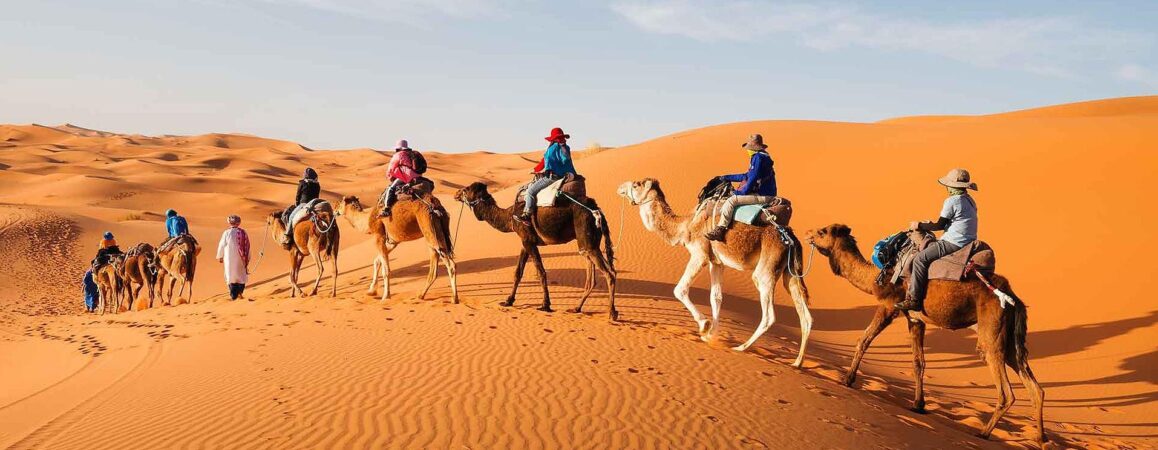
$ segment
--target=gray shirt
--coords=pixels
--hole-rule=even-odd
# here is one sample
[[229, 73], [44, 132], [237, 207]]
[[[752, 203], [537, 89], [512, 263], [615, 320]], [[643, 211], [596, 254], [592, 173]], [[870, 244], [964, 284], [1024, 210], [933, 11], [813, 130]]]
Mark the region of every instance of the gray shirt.
[[940, 217], [949, 219], [950, 223], [941, 239], [961, 247], [969, 244], [977, 239], [977, 207], [972, 197], [967, 194], [949, 196], [944, 202]]

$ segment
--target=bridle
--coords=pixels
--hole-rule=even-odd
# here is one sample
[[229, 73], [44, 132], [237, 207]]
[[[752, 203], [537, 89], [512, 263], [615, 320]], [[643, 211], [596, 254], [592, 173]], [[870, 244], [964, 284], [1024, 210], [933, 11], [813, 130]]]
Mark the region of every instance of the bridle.
[[639, 206], [647, 204], [652, 202], [656, 199], [654, 197], [640, 201], [635, 198], [634, 186], [627, 190], [627, 197], [630, 202], [634, 206]]

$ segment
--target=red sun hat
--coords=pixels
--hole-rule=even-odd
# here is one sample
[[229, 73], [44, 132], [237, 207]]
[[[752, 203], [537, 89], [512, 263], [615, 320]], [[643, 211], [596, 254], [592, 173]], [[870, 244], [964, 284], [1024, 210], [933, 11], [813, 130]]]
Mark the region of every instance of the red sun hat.
[[571, 137], [567, 134], [565, 134], [561, 128], [556, 127], [551, 130], [551, 136], [544, 138], [550, 142], [557, 142], [563, 140], [569, 139]]

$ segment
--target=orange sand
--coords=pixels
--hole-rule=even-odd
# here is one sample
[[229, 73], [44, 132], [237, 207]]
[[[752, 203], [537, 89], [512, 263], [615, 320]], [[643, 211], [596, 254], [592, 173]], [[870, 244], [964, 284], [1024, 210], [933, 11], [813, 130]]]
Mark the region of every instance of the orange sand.
[[[1158, 96], [1088, 102], [994, 115], [899, 118], [872, 124], [768, 120], [708, 127], [576, 158], [609, 217], [618, 245], [622, 323], [608, 324], [602, 290], [585, 316], [537, 312], [537, 282], [529, 274], [514, 309], [495, 306], [508, 290], [518, 242], [465, 215], [457, 251], [464, 305], [449, 305], [445, 277], [436, 284], [432, 301], [411, 300], [425, 275], [426, 253], [419, 243], [405, 243], [394, 253], [395, 291], [385, 304], [365, 295], [373, 249], [344, 219], [338, 298], [287, 299], [286, 254], [271, 244], [247, 294], [256, 301], [229, 303], [213, 249], [228, 213], [240, 213], [258, 251], [266, 213], [290, 200], [303, 167], [318, 168], [328, 200], [341, 194], [372, 198], [382, 189], [386, 154], [371, 150], [312, 151], [290, 142], [230, 134], [152, 137], [99, 132], [72, 126], [0, 126], [0, 293], [0, 446], [17, 448], [324, 447], [681, 447], [872, 448], [1031, 445], [1026, 392], [989, 443], [970, 436], [991, 411], [995, 390], [974, 349], [972, 331], [929, 331], [929, 415], [908, 413], [911, 384], [907, 333], [897, 324], [874, 343], [855, 391], [836, 384], [875, 303], [830, 273], [822, 256], [808, 278], [816, 324], [805, 370], [788, 369], [797, 337], [795, 312], [778, 292], [777, 325], [748, 354], [731, 353], [726, 342], [700, 343], [689, 316], [670, 295], [687, 256], [644, 230], [633, 206], [621, 220], [615, 186], [631, 178], [657, 177], [677, 210], [690, 210], [700, 184], [711, 175], [742, 170], [746, 161], [738, 146], [749, 133], [762, 132], [772, 147], [782, 194], [794, 200], [797, 231], [839, 222], [851, 225], [863, 248], [912, 221], [934, 217], [944, 193], [933, 181], [953, 166], [969, 167], [980, 186], [981, 235], [999, 251], [1000, 268], [1030, 306], [1030, 362], [1047, 392], [1047, 433], [1063, 447], [1145, 447], [1158, 445], [1158, 307], [1153, 298], [1158, 269], [1148, 254], [1156, 250], [1153, 174], [1158, 167]], [[161, 211], [171, 206], [184, 214], [204, 245], [193, 304], [103, 316], [83, 315], [78, 281], [102, 231], [113, 230], [123, 246], [162, 239]], [[484, 180], [506, 205], [538, 154], [430, 154], [428, 160], [454, 223], [461, 213], [449, 194], [472, 181]], [[584, 268], [572, 245], [544, 249], [556, 306], [561, 310], [576, 302]], [[725, 286], [726, 341], [748, 337], [758, 309], [748, 277], [731, 271]], [[706, 309], [706, 279], [700, 279], [692, 297]]]

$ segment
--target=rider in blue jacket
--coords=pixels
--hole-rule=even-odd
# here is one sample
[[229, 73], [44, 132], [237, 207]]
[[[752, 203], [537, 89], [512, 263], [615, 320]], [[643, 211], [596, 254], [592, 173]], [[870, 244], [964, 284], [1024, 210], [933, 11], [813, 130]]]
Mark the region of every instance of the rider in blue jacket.
[[735, 209], [740, 206], [758, 204], [769, 204], [777, 197], [777, 188], [773, 163], [760, 134], [753, 134], [742, 147], [750, 154], [750, 164], [747, 172], [738, 174], [724, 175], [719, 177], [725, 181], [741, 183], [732, 196], [721, 205], [719, 222], [716, 227], [704, 235], [710, 240], [722, 242], [733, 220]]

